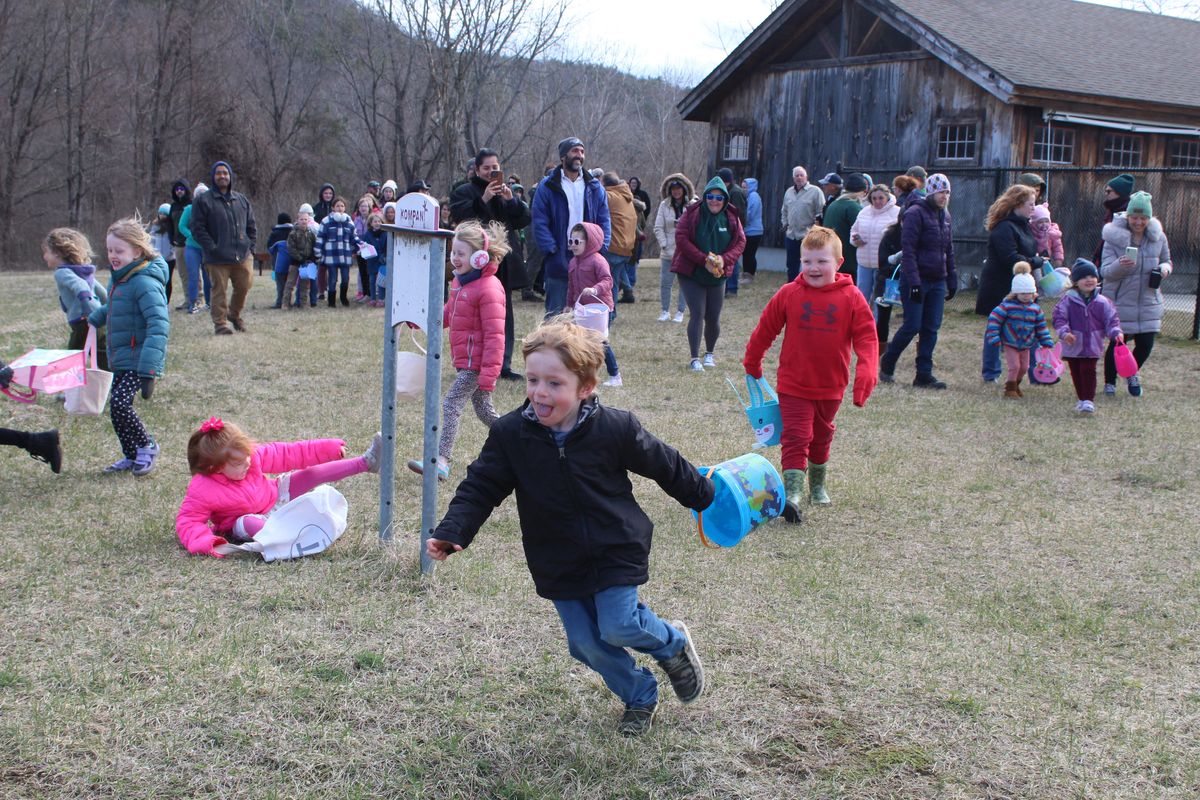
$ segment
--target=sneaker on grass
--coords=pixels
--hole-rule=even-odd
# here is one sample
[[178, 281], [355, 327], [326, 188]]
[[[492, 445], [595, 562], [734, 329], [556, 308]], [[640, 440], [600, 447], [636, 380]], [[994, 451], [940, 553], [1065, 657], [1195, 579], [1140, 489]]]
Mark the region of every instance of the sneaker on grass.
[[1114, 397], [1116, 394], [1116, 384], [1105, 383], [1103, 389], [1103, 395], [1110, 397]]
[[671, 315], [669, 311], [663, 310], [658, 317], [657, 321], [661, 322], [665, 322], [671, 320]]
[[147, 446], [138, 448], [137, 455], [133, 466], [132, 471], [135, 476], [142, 476], [147, 474], [152, 471], [160, 449], [157, 443], [152, 442]]
[[115, 473], [128, 471], [133, 469], [135, 462], [130, 459], [122, 457], [122, 458], [115, 462], [104, 468], [103, 473]]
[[691, 703], [702, 694], [704, 687], [704, 675], [702, 666], [695, 649], [693, 640], [685, 624], [680, 620], [673, 620], [670, 625], [682, 633], [685, 639], [685, 644], [678, 654], [670, 658], [658, 662], [670, 680], [674, 691], [679, 700], [684, 703]]
[[692, 358], [690, 364], [690, 370], [697, 372], [703, 372], [704, 368], [700, 359], [696, 358]]
[[681, 311], [677, 311], [672, 318], [673, 323], [682, 323], [684, 319], [684, 313]]
[[653, 720], [658, 704], [652, 706], [640, 708], [627, 708], [617, 726], [617, 731], [621, 736], [634, 737], [643, 735], [651, 730]]

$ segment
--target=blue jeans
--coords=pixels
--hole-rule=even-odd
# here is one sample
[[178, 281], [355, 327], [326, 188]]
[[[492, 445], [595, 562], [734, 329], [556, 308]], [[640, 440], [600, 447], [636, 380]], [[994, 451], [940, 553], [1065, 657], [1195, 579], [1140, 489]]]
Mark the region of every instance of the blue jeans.
[[742, 262], [739, 258], [734, 267], [733, 273], [727, 278], [725, 292], [729, 295], [736, 295], [738, 290], [740, 278], [742, 270]]
[[203, 251], [199, 248], [189, 246], [184, 248], [184, 255], [187, 268], [187, 298], [189, 305], [195, 304], [198, 298], [202, 279], [205, 304], [210, 304], [211, 284], [211, 279], [203, 264]]
[[567, 283], [567, 276], [556, 277], [546, 274], [544, 278], [545, 286], [545, 306], [547, 319], [563, 312], [566, 303]]
[[991, 344], [985, 340], [982, 347], [982, 376], [983, 380], [988, 381], [994, 380], [999, 378], [1002, 372], [1002, 346], [999, 344]]
[[374, 259], [368, 262], [368, 290], [366, 292], [371, 300], [378, 300], [383, 298], [379, 284], [379, 274], [381, 265]]
[[348, 289], [350, 272], [350, 265], [337, 265], [339, 266], [327, 265], [327, 285], [326, 289], [328, 294], [334, 294], [339, 273], [341, 278], [340, 284], [343, 289]]
[[609, 265], [613, 283], [613, 291], [614, 295], [620, 290], [632, 289], [633, 284], [631, 278], [629, 257], [614, 254], [610, 252], [603, 255]]
[[615, 376], [619, 374], [619, 367], [614, 353], [609, 343], [605, 341], [604, 346], [604, 358], [607, 371], [610, 377]]
[[901, 279], [900, 288], [905, 320], [893, 337], [880, 363], [881, 370], [889, 374], [894, 373], [896, 362], [913, 338], [919, 334], [916, 362], [917, 375], [931, 375], [933, 368], [933, 355], [942, 321], [945, 302], [946, 281], [920, 281], [922, 300], [916, 303], [910, 299], [910, 287], [906, 280]]
[[552, 601], [561, 619], [572, 656], [598, 673], [609, 688], [630, 708], [646, 708], [657, 703], [658, 681], [654, 674], [646, 667], [639, 667], [625, 648], [630, 648], [661, 661], [675, 656], [683, 649], [686, 640], [681, 633], [663, 621], [650, 609], [639, 601], [636, 586], [615, 586], [581, 599]]
[[801, 246], [801, 241], [785, 237], [786, 264], [788, 280], [789, 282], [794, 281], [799, 274], [800, 270]]
[[870, 305], [875, 306], [871, 301], [875, 282], [877, 277], [878, 268], [873, 268], [858, 266], [857, 268], [856, 283], [857, 287]]

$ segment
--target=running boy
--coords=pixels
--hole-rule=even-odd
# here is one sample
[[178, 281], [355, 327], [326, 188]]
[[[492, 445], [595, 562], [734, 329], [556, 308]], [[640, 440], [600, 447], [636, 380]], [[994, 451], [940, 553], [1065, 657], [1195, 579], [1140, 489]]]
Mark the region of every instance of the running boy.
[[863, 408], [877, 382], [878, 343], [872, 312], [850, 276], [837, 271], [843, 261], [841, 240], [833, 230], [814, 225], [801, 242], [801, 270], [796, 279], [782, 286], [768, 303], [748, 343], [743, 363], [748, 376], [762, 378], [762, 358], [782, 329], [786, 327], [777, 374], [777, 389], [783, 423], [781, 442], [786, 499], [784, 515], [789, 522], [800, 523], [807, 470], [809, 502], [820, 506], [831, 503], [824, 482], [835, 427], [834, 420], [848, 385], [851, 347], [858, 356], [852, 403]]
[[651, 478], [682, 505], [701, 511], [712, 503], [714, 485], [675, 450], [645, 431], [632, 413], [602, 406], [594, 393], [604, 353], [600, 334], [557, 318], [536, 328], [523, 342], [527, 388], [527, 403], [494, 422], [482, 451], [468, 471], [426, 551], [438, 561], [469, 546], [492, 510], [515, 490], [526, 559], [538, 594], [552, 601], [560, 615], [571, 655], [600, 674], [609, 688], [624, 702], [625, 710], [617, 729], [621, 735], [637, 736], [650, 730], [657, 704], [658, 682], [649, 669], [638, 667], [626, 647], [650, 655], [665, 669], [677, 697], [686, 704], [701, 696], [705, 678], [689, 632], [680, 620], [668, 624], [638, 600], [638, 586], [646, 582], [653, 524], [634, 499], [628, 471]]

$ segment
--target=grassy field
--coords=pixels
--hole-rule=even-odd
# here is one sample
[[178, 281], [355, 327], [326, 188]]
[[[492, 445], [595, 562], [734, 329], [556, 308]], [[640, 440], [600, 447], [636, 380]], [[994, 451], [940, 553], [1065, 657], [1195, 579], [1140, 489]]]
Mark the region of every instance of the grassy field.
[[[1100, 399], [1094, 419], [1077, 419], [1069, 381], [1008, 402], [978, 379], [979, 318], [948, 315], [936, 357], [948, 392], [911, 389], [912, 350], [863, 411], [844, 403], [829, 471], [833, 507], [810, 512], [802, 526], [768, 524], [732, 550], [705, 550], [688, 513], [640, 478], [636, 492], [658, 527], [646, 601], [662, 615], [687, 619], [707, 668], [709, 689], [702, 701], [684, 708], [666, 691], [653, 732], [638, 742], [613, 735], [621, 707], [594, 674], [570, 659], [553, 607], [535, 595], [523, 561], [514, 503], [506, 501], [472, 547], [421, 581], [416, 565], [420, 480], [406, 471], [397, 477], [398, 537], [389, 548], [377, 543], [378, 483], [363, 475], [338, 486], [350, 501], [350, 530], [328, 553], [291, 564], [189, 556], [179, 547], [172, 523], [187, 482], [185, 439], [210, 414], [233, 419], [262, 441], [339, 435], [361, 450], [379, 425], [382, 311], [360, 308], [290, 313], [268, 310], [274, 287], [262, 277], [254, 284], [247, 334], [214, 338], [208, 317], [173, 313], [167, 375], [139, 412], [163, 447], [160, 466], [147, 478], [99, 473], [119, 452], [108, 419], [67, 417], [53, 398], [25, 407], [4, 399], [2, 426], [61, 429], [66, 457], [62, 476], [6, 448], [0, 498], [5, 520], [0, 565], [0, 797], [513, 798], [1193, 798], [1200, 790], [1200, 529], [1197, 523], [1200, 350], [1193, 343], [1161, 342], [1144, 374], [1146, 396]], [[603, 392], [606, 404], [636, 409], [644, 424], [699, 465], [746, 453], [753, 437], [723, 377], [740, 378], [740, 351], [778, 277], [766, 276], [726, 305], [716, 373], [688, 373], [684, 326], [656, 322], [657, 301], [622, 307], [612, 336], [627, 386]], [[10, 358], [33, 346], [62, 346], [67, 333], [50, 274], [0, 274], [0, 353]], [[401, 409], [398, 458], [418, 454], [419, 403]], [[468, 411], [463, 421], [454, 478], [481, 445], [485, 431]], [[521, 386], [501, 382], [495, 405], [507, 411], [523, 399]], [[518, 331], [531, 329], [539, 307], [518, 302]], [[657, 269], [643, 269], [642, 300], [656, 296]]]

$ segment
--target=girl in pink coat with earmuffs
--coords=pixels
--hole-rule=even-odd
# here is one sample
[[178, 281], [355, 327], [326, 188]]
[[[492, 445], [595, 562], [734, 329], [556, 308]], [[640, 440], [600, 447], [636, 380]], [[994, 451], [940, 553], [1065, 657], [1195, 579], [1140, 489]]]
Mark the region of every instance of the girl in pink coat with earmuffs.
[[[496, 275], [499, 264], [510, 251], [505, 225], [493, 221], [485, 228], [476, 220], [468, 220], [455, 227], [450, 259], [454, 275], [443, 314], [443, 326], [449, 329], [452, 355], [457, 375], [442, 404], [442, 422], [437, 469], [439, 481], [449, 478], [451, 457], [461, 415], [469, 397], [479, 418], [488, 428], [498, 419], [491, 396], [500, 372], [503, 357], [506, 302], [505, 290]], [[420, 459], [412, 459], [406, 466], [415, 473], [423, 474], [424, 466]]]

